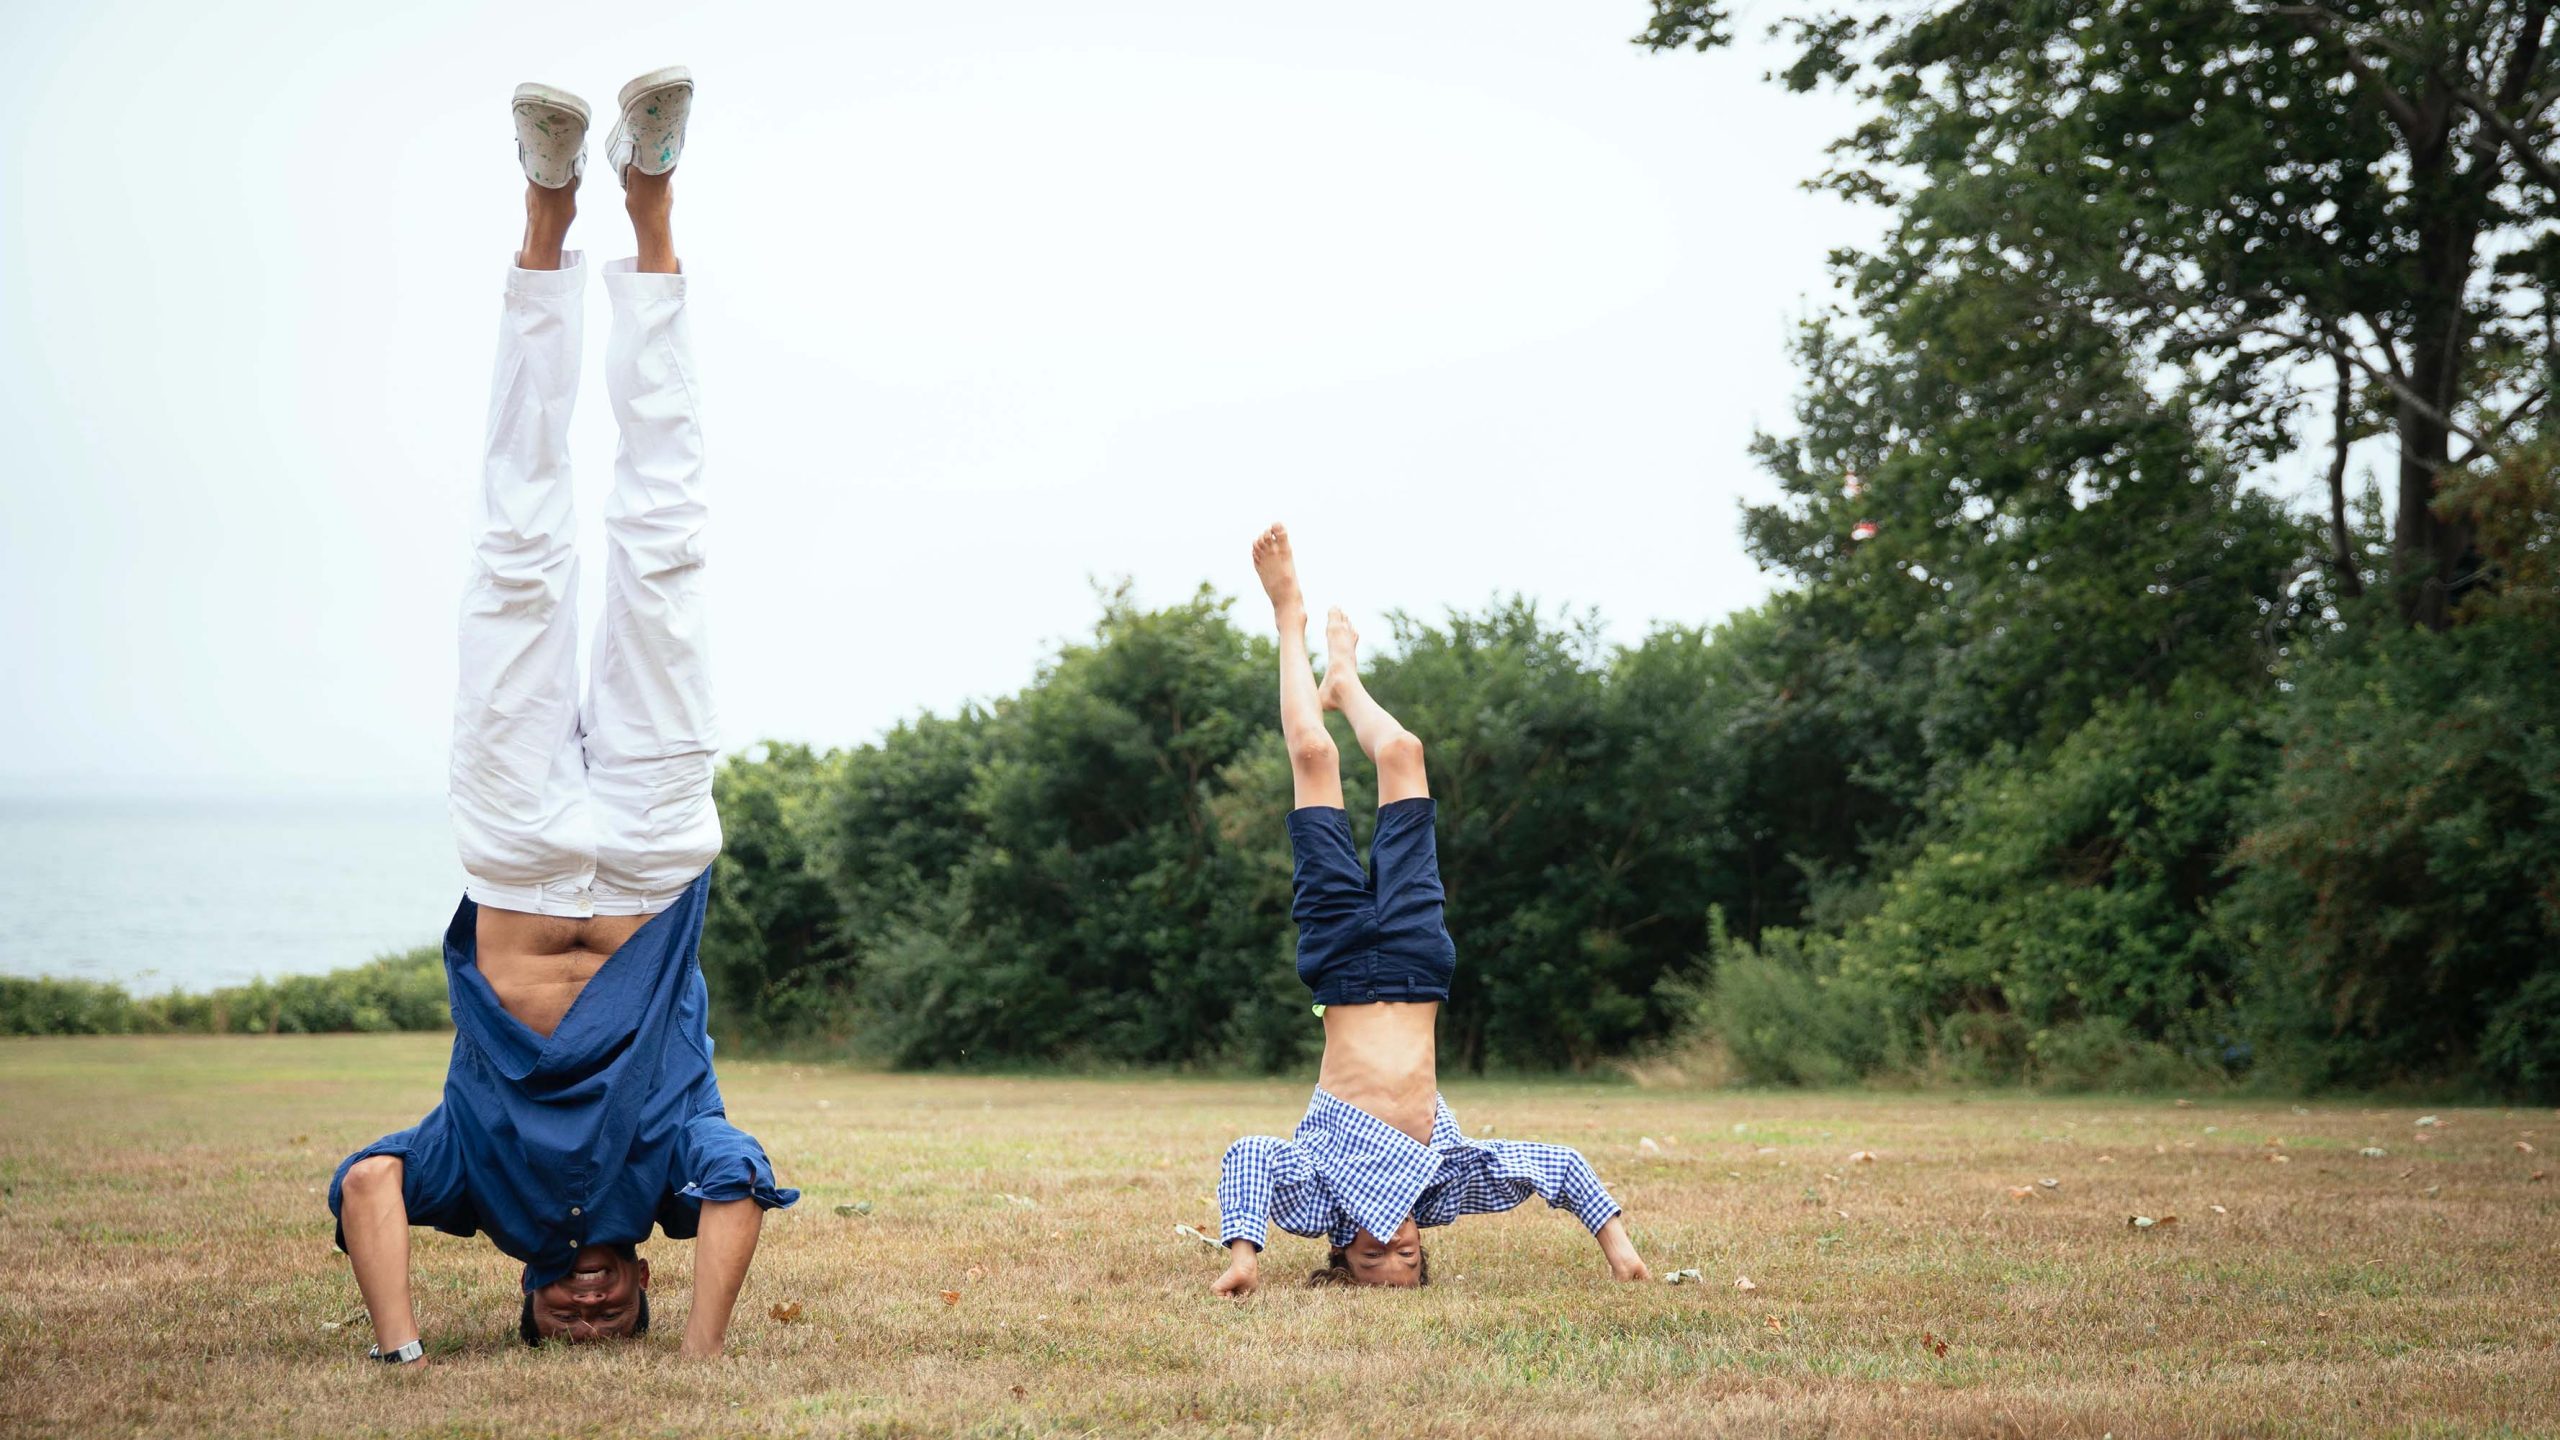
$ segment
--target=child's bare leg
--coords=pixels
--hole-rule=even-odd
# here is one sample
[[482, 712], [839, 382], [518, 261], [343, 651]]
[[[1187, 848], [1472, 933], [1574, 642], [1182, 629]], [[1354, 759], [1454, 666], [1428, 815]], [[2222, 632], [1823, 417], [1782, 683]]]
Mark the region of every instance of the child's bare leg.
[[1280, 706], [1283, 730], [1293, 769], [1296, 808], [1344, 806], [1338, 750], [1326, 727], [1305, 637], [1306, 612], [1285, 527], [1275, 524], [1258, 537], [1251, 548], [1255, 569], [1273, 605], [1279, 638]]
[[1341, 710], [1352, 725], [1360, 747], [1378, 769], [1378, 798], [1381, 805], [1429, 795], [1422, 743], [1369, 695], [1359, 678], [1357, 667], [1357, 634], [1340, 608], [1333, 608], [1328, 615], [1328, 665], [1319, 698], [1323, 708]]

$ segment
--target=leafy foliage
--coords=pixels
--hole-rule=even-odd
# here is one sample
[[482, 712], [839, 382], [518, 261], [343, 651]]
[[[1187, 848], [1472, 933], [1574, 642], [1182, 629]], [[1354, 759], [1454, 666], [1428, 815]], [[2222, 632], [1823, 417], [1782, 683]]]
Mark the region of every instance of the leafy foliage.
[[435, 1030], [451, 1027], [441, 947], [429, 946], [329, 974], [256, 981], [207, 993], [136, 997], [117, 985], [88, 981], [0, 977], [0, 1035], [201, 1033], [228, 1034], [365, 1032]]

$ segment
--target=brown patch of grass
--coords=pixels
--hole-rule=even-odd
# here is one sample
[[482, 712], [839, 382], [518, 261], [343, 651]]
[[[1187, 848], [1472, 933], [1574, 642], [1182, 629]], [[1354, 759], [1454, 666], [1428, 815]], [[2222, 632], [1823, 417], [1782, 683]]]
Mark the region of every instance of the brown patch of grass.
[[[1238, 1132], [1286, 1133], [1305, 1101], [1305, 1083], [912, 1077], [769, 1063], [723, 1067], [730, 1108], [808, 1198], [772, 1220], [724, 1362], [692, 1367], [676, 1359], [691, 1247], [652, 1244], [660, 1326], [643, 1345], [531, 1354], [511, 1340], [515, 1268], [482, 1241], [418, 1234], [420, 1315], [438, 1364], [419, 1374], [367, 1367], [355, 1289], [331, 1241], [323, 1190], [336, 1158], [432, 1104], [447, 1041], [413, 1036], [6, 1041], [0, 1060], [0, 1412], [10, 1433], [1045, 1435], [1071, 1433], [1528, 1435], [2545, 1433], [2560, 1410], [2560, 1184], [2528, 1180], [2560, 1146], [2551, 1111], [2449, 1110], [2427, 1131], [2409, 1109], [1965, 1095], [1781, 1095], [1452, 1080], [1452, 1104], [1470, 1129], [1581, 1145], [1616, 1190], [1656, 1271], [1699, 1266], [1705, 1284], [1614, 1286], [1578, 1225], [1540, 1206], [1435, 1232], [1429, 1292], [1310, 1291], [1284, 1283], [1321, 1259], [1315, 1241], [1276, 1240], [1263, 1294], [1239, 1306], [1206, 1293], [1220, 1259], [1172, 1227], [1213, 1228], [1216, 1158]], [[2138, 1233], [2130, 1214], [2180, 1218]]]

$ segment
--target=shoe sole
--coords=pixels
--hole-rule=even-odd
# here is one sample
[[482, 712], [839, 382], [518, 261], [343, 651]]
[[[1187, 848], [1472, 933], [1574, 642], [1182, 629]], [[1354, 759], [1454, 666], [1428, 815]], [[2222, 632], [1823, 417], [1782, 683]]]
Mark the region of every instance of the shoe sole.
[[576, 95], [561, 89], [533, 82], [528, 82], [518, 85], [512, 101], [517, 106], [536, 104], [571, 115], [583, 126], [590, 124], [591, 116], [589, 105]]
[[691, 89], [692, 79], [688, 67], [678, 65], [642, 74], [625, 85], [618, 94], [618, 105], [626, 113], [634, 103], [654, 91], [680, 86]]

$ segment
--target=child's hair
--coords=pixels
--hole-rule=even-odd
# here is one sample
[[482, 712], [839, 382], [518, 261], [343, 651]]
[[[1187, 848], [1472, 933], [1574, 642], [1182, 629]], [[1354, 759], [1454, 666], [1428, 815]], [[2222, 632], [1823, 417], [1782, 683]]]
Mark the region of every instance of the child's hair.
[[[1357, 1280], [1349, 1266], [1345, 1248], [1337, 1245], [1330, 1248], [1326, 1265], [1311, 1272], [1306, 1283], [1311, 1287], [1357, 1284]], [[1427, 1286], [1430, 1282], [1429, 1260], [1427, 1246], [1417, 1246], [1419, 1257], [1418, 1285]]]

